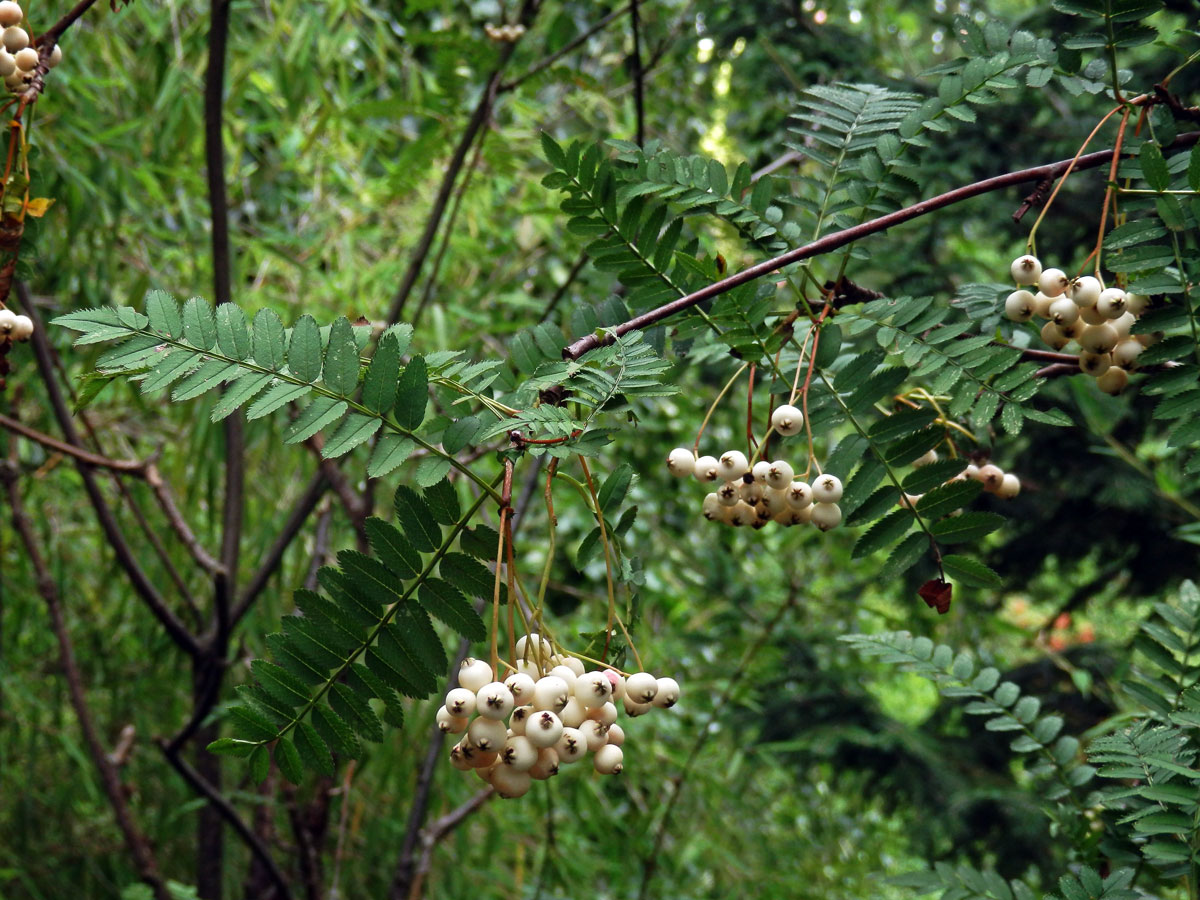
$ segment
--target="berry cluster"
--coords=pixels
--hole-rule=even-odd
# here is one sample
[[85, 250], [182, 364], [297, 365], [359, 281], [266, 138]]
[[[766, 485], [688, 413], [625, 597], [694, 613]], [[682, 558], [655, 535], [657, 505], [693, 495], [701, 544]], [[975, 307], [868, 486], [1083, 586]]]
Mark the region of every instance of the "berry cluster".
[[[1000, 499], [1012, 499], [1020, 493], [1021, 485], [1019, 478], [1015, 474], [1007, 473], [991, 462], [982, 465], [970, 464], [962, 471], [944, 483], [948, 483], [972, 479], [982, 482], [984, 491], [994, 494]], [[902, 507], [908, 506], [915, 509], [917, 504], [924, 495], [903, 493], [897, 504]], [[912, 463], [914, 467], [920, 467], [937, 461], [939, 457], [936, 450], [931, 450]]]
[[518, 798], [530, 790], [533, 780], [546, 780], [558, 773], [560, 766], [580, 761], [591, 751], [594, 771], [606, 775], [619, 774], [623, 768], [624, 731], [617, 722], [619, 700], [628, 716], [640, 716], [654, 707], [671, 708], [679, 699], [679, 685], [673, 678], [658, 678], [644, 671], [625, 678], [612, 669], [587, 672], [578, 658], [554, 654], [551, 642], [536, 634], [518, 640], [516, 669], [504, 682], [495, 681], [492, 667], [485, 661], [468, 658], [460, 666], [458, 687], [450, 690], [435, 719], [442, 732], [464, 736], [450, 751], [451, 765], [462, 771], [473, 770], [503, 798]]
[[1154, 339], [1152, 335], [1130, 335], [1131, 327], [1148, 306], [1148, 298], [1114, 287], [1106, 289], [1097, 277], [1086, 275], [1071, 279], [1059, 268], [1044, 269], [1037, 258], [1025, 254], [1011, 264], [1011, 273], [1016, 284], [1038, 288], [1036, 294], [1021, 287], [1007, 296], [1004, 306], [1005, 315], [1015, 322], [1027, 322], [1036, 317], [1049, 320], [1040, 329], [1042, 340], [1053, 349], [1062, 350], [1075, 341], [1080, 349], [1078, 358], [1081, 371], [1095, 378], [1100, 389], [1115, 396], [1128, 384], [1128, 371], [1135, 366], [1137, 357]]
[[[0, 34], [0, 74], [4, 79], [4, 83], [11, 93], [18, 93], [26, 89], [32, 81], [39, 62], [39, 52], [31, 43], [29, 34], [21, 24], [24, 19], [24, 13], [20, 5], [14, 0], [0, 0], [0, 26], [3, 30]], [[62, 58], [61, 46], [56, 43], [47, 61], [47, 67], [52, 68], [58, 65]]]
[[0, 345], [12, 341], [26, 341], [30, 339], [34, 330], [33, 322], [28, 316], [15, 314], [7, 308], [0, 306]]
[[[705, 519], [737, 527], [746, 526], [761, 528], [770, 522], [788, 526], [810, 523], [824, 532], [841, 523], [842, 513], [837, 501], [841, 499], [843, 488], [840, 479], [830, 474], [820, 474], [811, 485], [802, 480], [796, 480], [794, 468], [785, 460], [751, 462], [745, 454], [736, 450], [728, 450], [719, 457], [705, 456], [697, 457], [687, 448], [675, 448], [668, 456], [667, 465], [670, 472], [678, 478], [694, 477], [705, 483], [722, 482], [721, 486], [704, 497], [701, 509]], [[772, 429], [782, 435], [797, 434], [803, 424], [803, 414], [795, 406], [783, 405], [773, 411]]]
[[501, 25], [487, 24], [484, 27], [486, 35], [492, 40], [500, 42], [511, 43], [515, 42], [525, 33], [526, 29], [524, 25], [518, 23]]

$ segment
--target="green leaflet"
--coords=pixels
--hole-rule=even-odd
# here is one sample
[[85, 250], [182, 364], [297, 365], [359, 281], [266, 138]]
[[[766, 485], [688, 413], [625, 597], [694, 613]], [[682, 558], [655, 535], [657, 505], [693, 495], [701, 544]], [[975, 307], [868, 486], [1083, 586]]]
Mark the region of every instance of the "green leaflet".
[[315, 382], [321, 374], [322, 364], [322, 353], [320, 331], [314, 319], [308, 315], [302, 315], [293, 326], [287, 356], [288, 366], [292, 374], [300, 380], [310, 383]]
[[347, 397], [353, 393], [357, 385], [359, 366], [358, 349], [350, 322], [344, 317], [340, 317], [334, 321], [330, 331], [324, 363], [323, 382], [334, 393]]
[[425, 360], [419, 356], [413, 358], [405, 368], [399, 379], [396, 389], [394, 413], [397, 423], [406, 430], [413, 431], [419, 427], [424, 419], [428, 398], [428, 379]]

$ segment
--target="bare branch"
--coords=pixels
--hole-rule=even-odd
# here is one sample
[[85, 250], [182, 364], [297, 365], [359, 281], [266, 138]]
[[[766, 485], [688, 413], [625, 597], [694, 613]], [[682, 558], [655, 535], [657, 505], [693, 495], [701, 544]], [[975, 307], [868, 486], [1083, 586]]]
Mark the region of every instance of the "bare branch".
[[629, 9], [631, 19], [630, 24], [632, 39], [632, 76], [636, 126], [635, 132], [637, 146], [642, 147], [645, 142], [645, 116], [644, 101], [645, 83], [641, 52], [639, 0], [631, 0]]
[[[98, 521], [119, 563], [126, 573], [135, 591], [163, 626], [173, 641], [193, 657], [200, 651], [197, 640], [167, 605], [164, 599], [143, 571], [98, 484], [92, 466], [76, 458], [76, 464]], [[68, 406], [55, 377], [53, 360], [44, 325], [24, 282], [17, 281], [16, 287], [22, 306], [35, 324], [32, 345], [38, 369], [57, 421], [68, 444], [80, 447], [81, 443]]]
[[602, 18], [561, 48], [529, 68], [526, 72], [510, 81], [503, 84], [498, 88], [498, 93], [505, 93], [514, 90], [527, 80], [545, 70], [576, 49], [597, 33], [602, 30], [618, 18], [631, 11], [631, 6], [627, 5], [612, 12]]
[[144, 473], [144, 479], [150, 487], [171, 527], [199, 565], [211, 574], [224, 575], [226, 571], [223, 565], [206, 551], [183, 517], [166, 482], [155, 464], [148, 463]]
[[98, 771], [105, 792], [140, 877], [152, 890], [156, 900], [170, 900], [170, 895], [159, 873], [157, 862], [149, 843], [138, 827], [128, 806], [126, 793], [114, 761], [104, 749], [92, 718], [61, 604], [57, 586], [41, 553], [18, 487], [18, 474], [7, 462], [0, 462], [0, 479], [6, 483], [13, 525], [21, 539], [36, 576], [37, 588], [47, 606], [59, 648], [59, 658], [67, 683], [70, 698], [92, 761]]
[[[832, 233], [820, 239], [750, 267], [683, 297], [606, 330], [603, 339], [594, 334], [577, 339], [563, 350], [563, 358], [572, 360], [631, 331], [645, 328], [765, 275], [800, 261], [822, 255], [870, 235], [884, 231], [891, 227], [965, 200], [1028, 181], [1060, 177], [1071, 165], [1071, 159], [1008, 173], [961, 187], [842, 231]], [[1111, 161], [1113, 151], [1105, 150], [1079, 157], [1073, 170], [1094, 168]], [[1180, 136], [1163, 150], [1187, 148], [1200, 140], [1200, 132], [1192, 132]]]
[[136, 460], [117, 460], [106, 457], [58, 440], [0, 413], [0, 426], [46, 447], [94, 467], [110, 469], [114, 471], [144, 476], [148, 463]]

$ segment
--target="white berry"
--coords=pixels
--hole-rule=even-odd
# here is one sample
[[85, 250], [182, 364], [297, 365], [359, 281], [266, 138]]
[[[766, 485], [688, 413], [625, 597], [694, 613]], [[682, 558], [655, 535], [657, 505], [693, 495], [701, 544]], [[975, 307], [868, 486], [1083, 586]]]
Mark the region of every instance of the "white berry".
[[654, 700], [658, 687], [658, 681], [652, 674], [645, 672], [640, 672], [629, 677], [626, 682], [626, 696], [638, 703], [649, 703]]
[[1126, 310], [1127, 304], [1125, 292], [1118, 288], [1110, 288], [1101, 293], [1096, 304], [1097, 311], [1107, 319], [1118, 319]]
[[695, 458], [691, 451], [685, 448], [676, 448], [670, 452], [667, 461], [668, 470], [677, 478], [684, 478], [694, 475], [695, 469]]
[[740, 501], [732, 509], [727, 519], [729, 524], [736, 527], [741, 527], [752, 525], [758, 516], [754, 507], [744, 501]]
[[533, 696], [533, 704], [536, 710], [546, 710], [556, 713], [562, 710], [568, 702], [570, 693], [568, 684], [560, 677], [549, 675], [542, 678], [536, 682]]
[[575, 689], [575, 685], [577, 676], [573, 668], [564, 664], [560, 664], [553, 667], [547, 675], [559, 678], [567, 684], [568, 694], [573, 696]]
[[460, 664], [459, 679], [460, 686], [474, 693], [478, 693], [481, 688], [494, 681], [491, 666], [485, 661], [468, 657]]
[[48, 68], [56, 68], [61, 62], [63, 57], [63, 53], [61, 45], [56, 43], [47, 61]]
[[813, 500], [813, 490], [806, 482], [800, 481], [793, 481], [787, 491], [787, 498], [789, 506], [794, 510], [801, 510], [806, 508], [812, 504]]
[[1042, 272], [1041, 262], [1031, 255], [1024, 255], [1011, 262], [1010, 271], [1014, 282], [1019, 285], [1027, 285], [1036, 284]]
[[519, 771], [509, 766], [499, 766], [493, 772], [490, 782], [502, 798], [513, 799], [522, 796], [528, 792], [532, 784], [532, 779], [528, 771]]
[[525, 736], [513, 736], [508, 738], [499, 754], [500, 763], [517, 771], [525, 772], [532, 768], [537, 762], [539, 755], [539, 748], [535, 747]]
[[595, 752], [607, 744], [607, 737], [608, 727], [598, 720], [586, 719], [580, 725], [578, 730], [583, 734], [589, 752]]
[[720, 474], [723, 479], [730, 481], [740, 478], [749, 470], [749, 464], [745, 454], [735, 450], [725, 451], [719, 459]]
[[914, 468], [919, 468], [936, 462], [939, 458], [936, 450], [931, 449], [914, 461], [912, 464]]
[[1099, 354], [1107, 353], [1115, 347], [1118, 341], [1119, 337], [1115, 328], [1108, 324], [1089, 325], [1078, 338], [1080, 346], [1087, 352]]
[[23, 72], [29, 72], [37, 67], [39, 60], [39, 55], [37, 50], [32, 47], [27, 47], [17, 52], [14, 56], [17, 68]]
[[597, 670], [580, 676], [576, 681], [575, 696], [586, 709], [602, 706], [610, 700], [612, 695], [612, 686], [605, 674]]
[[825, 474], [818, 477], [812, 485], [812, 493], [815, 501], [823, 503], [836, 503], [843, 496], [843, 487], [841, 481], [836, 476]]
[[476, 708], [476, 692], [460, 687], [450, 690], [445, 696], [445, 707], [454, 717], [466, 717], [472, 715]]
[[1057, 297], [1064, 293], [1069, 283], [1069, 279], [1062, 270], [1055, 268], [1043, 270], [1037, 281], [1040, 291], [1050, 297]]
[[1020, 322], [1027, 322], [1034, 316], [1036, 309], [1036, 303], [1034, 295], [1026, 290], [1022, 289], [1010, 293], [1006, 299], [1004, 309], [1006, 317], [1013, 321]]
[[1140, 342], [1135, 339], [1127, 339], [1119, 342], [1112, 352], [1113, 363], [1118, 366], [1127, 367], [1132, 365], [1144, 348]]
[[766, 482], [769, 487], [779, 490], [789, 487], [793, 480], [794, 470], [790, 464], [782, 460], [777, 460], [769, 464], [766, 476]]
[[532, 706], [519, 706], [513, 710], [509, 720], [509, 729], [510, 735], [525, 735], [529, 719], [535, 714]]
[[675, 679], [668, 677], [659, 677], [657, 681], [657, 691], [653, 700], [653, 705], [659, 708], [669, 708], [675, 705], [678, 701], [680, 693], [680, 687]]
[[527, 674], [519, 673], [514, 673], [505, 680], [504, 684], [511, 693], [515, 703], [519, 705], [531, 702], [535, 683], [534, 679]]
[[477, 692], [476, 701], [476, 711], [480, 717], [498, 720], [506, 719], [516, 705], [513, 694], [504, 683], [493, 682], [486, 685]]
[[586, 716], [586, 710], [576, 697], [571, 697], [564, 708], [559, 712], [559, 716], [565, 727], [569, 727], [578, 728]]
[[803, 427], [804, 419], [802, 411], [797, 407], [785, 404], [778, 407], [773, 411], [771, 418], [771, 424], [777, 433], [784, 436], [794, 435], [800, 432]]
[[1070, 283], [1066, 294], [1081, 308], [1095, 307], [1103, 289], [1099, 280], [1092, 276], [1081, 276]]
[[712, 456], [702, 456], [695, 461], [693, 469], [694, 476], [699, 480], [705, 482], [715, 482], [720, 476], [719, 460]]
[[623, 730], [620, 725], [614, 723], [609, 725], [608, 740], [608, 744], [614, 746], [622, 746], [625, 739], [625, 735]]
[[1061, 350], [1070, 342], [1071, 338], [1064, 334], [1058, 325], [1051, 321], [1045, 323], [1041, 330], [1041, 337], [1044, 343], [1056, 350]]
[[1149, 302], [1149, 298], [1143, 295], [1127, 293], [1125, 298], [1127, 311], [1137, 317], [1143, 314]]
[[507, 738], [507, 728], [504, 722], [497, 719], [478, 717], [470, 722], [467, 731], [467, 736], [472, 746], [483, 751], [498, 751], [503, 745]]
[[1081, 371], [1090, 376], [1097, 379], [1106, 373], [1113, 365], [1111, 353], [1099, 353], [1085, 352], [1080, 354], [1078, 364]]
[[466, 730], [470, 721], [466, 716], [461, 717], [452, 715], [445, 706], [441, 706], [437, 712], [436, 717], [436, 723], [440, 731], [444, 733], [450, 733], [459, 734]]
[[1128, 375], [1125, 370], [1117, 366], [1112, 366], [1096, 380], [1097, 386], [1106, 393], [1114, 395], [1118, 394], [1128, 385]]
[[602, 705], [589, 708], [586, 717], [598, 721], [607, 726], [612, 726], [615, 722], [618, 715], [616, 707], [612, 702], [608, 702]]
[[984, 490], [993, 493], [1000, 487], [1005, 473], [998, 466], [989, 463], [978, 468], [978, 480], [982, 482], [984, 486]]
[[1058, 326], [1070, 325], [1079, 319], [1080, 313], [1079, 307], [1070, 299], [1064, 297], [1054, 301], [1049, 308], [1050, 319]]
[[557, 752], [553, 747], [547, 747], [540, 750], [537, 762], [529, 771], [529, 775], [535, 780], [546, 780], [558, 773], [559, 769], [559, 760]]
[[995, 492], [996, 496], [1002, 499], [1010, 499], [1015, 497], [1020, 493], [1021, 485], [1017, 476], [1011, 473], [1006, 473], [1003, 477], [999, 486]]
[[623, 707], [626, 715], [632, 718], [643, 715], [653, 709], [652, 703], [648, 702], [638, 702], [627, 696], [623, 699]]
[[13, 0], [3, 0], [0, 4], [0, 26], [10, 26], [17, 25], [23, 20], [23, 12], [21, 6]]
[[814, 504], [811, 519], [812, 524], [824, 532], [836, 527], [841, 521], [842, 515], [840, 507], [834, 502], [819, 502]]
[[560, 737], [555, 745], [555, 749], [557, 753], [561, 764], [568, 764], [576, 762], [582, 758], [587, 753], [587, 742], [586, 737], [579, 729], [571, 728], [564, 728]]
[[608, 744], [597, 749], [593, 760], [594, 770], [601, 774], [620, 774], [623, 769], [623, 750], [619, 745]]
[[549, 747], [557, 743], [564, 729], [564, 725], [556, 714], [547, 710], [534, 712], [526, 721], [525, 730], [525, 736], [536, 746], [540, 748]]

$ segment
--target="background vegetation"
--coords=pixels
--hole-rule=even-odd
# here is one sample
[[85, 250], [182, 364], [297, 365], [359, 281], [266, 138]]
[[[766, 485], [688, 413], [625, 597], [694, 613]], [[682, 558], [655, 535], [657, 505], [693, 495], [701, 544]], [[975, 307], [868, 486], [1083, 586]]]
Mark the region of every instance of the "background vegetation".
[[[638, 647], [650, 670], [679, 678], [685, 698], [674, 711], [630, 722], [625, 772], [618, 781], [570, 771], [516, 801], [473, 803], [480, 786], [430, 750], [436, 701], [404, 702], [405, 725], [329, 776], [307, 774], [298, 787], [202, 749], [228, 730], [226, 713], [294, 597], [339, 550], [362, 545], [362, 519], [387, 513], [395, 486], [416, 483], [418, 462], [368, 480], [369, 446], [330, 462], [315, 444], [283, 445], [289, 415], [210, 422], [219, 393], [172, 405], [127, 380], [85, 380], [100, 354], [48, 320], [102, 304], [139, 307], [150, 288], [299, 317], [412, 323], [415, 347], [507, 361], [500, 385], [515, 386], [518, 333], [546, 321], [564, 344], [581, 335], [579, 310], [640, 299], [582, 252], [591, 239], [568, 228], [538, 133], [560, 141], [636, 140], [773, 174], [779, 197], [805, 197], [825, 171], [802, 153], [806, 90], [841, 81], [936, 97], [948, 63], [981, 54], [960, 22], [1056, 41], [1094, 28], [1067, 3], [689, 2], [297, 2], [134, 2], [113, 12], [101, 3], [71, 28], [30, 128], [34, 192], [56, 203], [27, 227], [14, 308], [35, 307], [54, 358], [17, 345], [0, 413], [39, 432], [65, 438], [50, 390], [94, 396], [73, 419], [80, 445], [115, 460], [151, 460], [201, 547], [236, 570], [231, 580], [205, 569], [161, 512], [152, 477], [77, 466], [71, 455], [1, 428], [0, 443], [66, 618], [57, 635], [34, 564], [7, 511], [0, 518], [0, 898], [151, 897], [157, 889], [133, 858], [68, 693], [59, 638], [67, 632], [98, 736], [160, 874], [176, 897], [283, 897], [274, 875], [184, 776], [187, 768], [214, 783], [298, 897], [731, 897], [897, 897], [950, 889], [948, 896], [1198, 896], [1194, 708], [1188, 703], [1200, 602], [1195, 592], [1200, 493], [1193, 457], [1140, 388], [1109, 398], [1084, 377], [1048, 378], [1032, 409], [1061, 411], [1071, 425], [969, 423], [977, 439], [1024, 482], [1016, 501], [976, 500], [972, 509], [1002, 511], [1006, 524], [971, 550], [999, 576], [986, 587], [958, 584], [949, 614], [939, 617], [915, 596], [932, 563], [883, 578], [888, 552], [852, 556], [859, 529], [732, 531], [702, 521], [699, 486], [670, 478], [661, 462], [672, 446], [690, 446], [710, 403], [740, 364], [690, 316], [653, 335], [680, 392], [608, 414], [617, 437], [591, 463], [603, 475], [629, 463], [638, 515], [621, 541], [637, 568]], [[1091, 48], [1039, 86], [1023, 69], [945, 132], [930, 130], [907, 180], [881, 201], [896, 207], [1002, 172], [1070, 158], [1112, 103], [1104, 48]], [[931, 296], [944, 307], [997, 296], [1034, 218], [1012, 221], [1031, 184], [970, 199], [861, 242], [852, 281], [888, 297]], [[546, 601], [560, 636], [602, 630], [607, 601], [604, 557], [578, 558], [595, 519], [579, 498], [562, 491]], [[1074, 271], [1094, 245], [1106, 176], [1097, 168], [1069, 179], [1037, 237], [1039, 254]], [[1197, 49], [1195, 3], [1173, 0], [1147, 20], [1161, 37], [1120, 51], [1130, 91], [1148, 90]], [[745, 242], [727, 221], [696, 216], [685, 226], [711, 281], [718, 252], [731, 273], [805, 241], [812, 232]], [[538, 466], [527, 454], [516, 469], [516, 565], [532, 581], [546, 563], [548, 523]], [[109, 508], [149, 585], [206, 649], [189, 655], [148, 610], [96, 509]], [[706, 450], [735, 442], [745, 415], [745, 382], [712, 418]], [[205, 163], [220, 137], [230, 252], [223, 260]], [[231, 447], [245, 447], [240, 554], [228, 547]], [[1194, 198], [1185, 197], [1187, 263], [1174, 270], [1186, 294], [1197, 273]], [[1155, 128], [1194, 131], [1197, 114], [1157, 108]], [[1169, 85], [1185, 108], [1197, 101], [1194, 66]], [[223, 636], [207, 630], [222, 602], [244, 613]], [[500, 471], [493, 443], [479, 442], [479, 471], [488, 481]], [[487, 24], [525, 23], [515, 44], [488, 36]], [[65, 11], [36, 1], [26, 12], [44, 27]], [[934, 639], [945, 652], [898, 637], [838, 639], [905, 631]], [[850, 429], [816, 435], [823, 460]], [[225, 64], [208, 67], [227, 16]], [[1040, 697], [1033, 713], [999, 691]], [[1114, 119], [1091, 150], [1112, 146]], [[1022, 727], [1033, 744], [1009, 751]], [[807, 214], [777, 199], [790, 220]], [[1097, 787], [1127, 792], [1101, 802]]]

